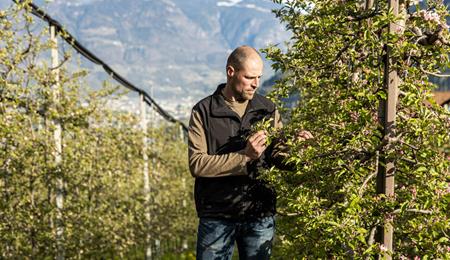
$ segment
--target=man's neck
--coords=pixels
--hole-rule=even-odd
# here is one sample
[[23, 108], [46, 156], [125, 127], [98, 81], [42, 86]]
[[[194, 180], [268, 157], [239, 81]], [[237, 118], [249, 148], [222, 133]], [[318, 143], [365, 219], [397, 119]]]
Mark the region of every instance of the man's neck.
[[248, 100], [241, 100], [236, 97], [233, 92], [231, 88], [233, 88], [227, 83], [223, 89], [222, 90], [222, 94], [226, 100], [230, 102], [235, 102], [244, 103]]

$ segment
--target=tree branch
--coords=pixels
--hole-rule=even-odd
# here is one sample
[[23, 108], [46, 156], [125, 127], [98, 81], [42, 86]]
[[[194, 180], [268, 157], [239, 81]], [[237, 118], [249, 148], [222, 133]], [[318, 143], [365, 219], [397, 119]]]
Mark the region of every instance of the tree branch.
[[[377, 222], [376, 225], [372, 227], [369, 235], [368, 241], [368, 245], [369, 247], [373, 245], [375, 241], [376, 230], [378, 225], [378, 224]], [[368, 257], [367, 255], [366, 260], [368, 260], [372, 259], [369, 255]]]
[[337, 54], [334, 59], [331, 63], [331, 64], [335, 64], [346, 50], [349, 49], [350, 45], [351, 45], [352, 41], [349, 41]]
[[50, 68], [51, 71], [55, 70], [61, 67], [65, 63], [69, 60], [69, 56], [65, 55], [64, 54], [64, 58], [57, 66], [53, 67]]
[[375, 165], [376, 165], [374, 172], [369, 175], [364, 181], [358, 192], [359, 197], [361, 197], [363, 195], [363, 191], [364, 191], [368, 183], [373, 177], [377, 175], [378, 171], [379, 151], [376, 151], [376, 161]]
[[399, 139], [398, 141], [402, 144], [407, 146], [411, 148], [411, 149], [418, 150], [419, 150], [419, 148], [413, 145], [407, 143]]
[[439, 74], [427, 71], [421, 66], [419, 66], [420, 69], [423, 73], [437, 77], [443, 78], [450, 77], [450, 74]]
[[400, 159], [409, 163], [416, 164], [417, 162], [418, 161], [414, 161], [414, 160], [402, 157]]
[[302, 214], [298, 212], [288, 213], [290, 212], [278, 211], [277, 212], [278, 215], [286, 217], [299, 216]]
[[377, 226], [373, 226], [375, 227], [372, 227], [370, 233], [368, 241], [368, 245], [371, 246], [375, 241], [375, 237]]
[[[432, 214], [436, 212], [428, 210], [412, 209], [407, 209], [403, 211], [415, 213], [428, 214]], [[393, 214], [397, 214], [401, 212], [401, 209], [397, 209], [392, 212]]]

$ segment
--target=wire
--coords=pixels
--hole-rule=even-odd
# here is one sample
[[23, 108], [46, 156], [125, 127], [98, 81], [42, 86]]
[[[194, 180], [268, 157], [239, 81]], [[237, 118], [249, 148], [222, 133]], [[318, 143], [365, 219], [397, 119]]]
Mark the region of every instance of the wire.
[[[185, 133], [187, 133], [188, 129], [186, 125], [182, 122], [176, 119], [162, 108], [161, 106], [157, 104], [153, 98], [146, 92], [142, 89], [137, 87], [130, 82], [112, 69], [109, 65], [104, 62], [81, 44], [75, 37], [65, 30], [64, 30], [62, 25], [58, 21], [54, 19], [33, 3], [26, 4], [31, 7], [31, 13], [37, 17], [47, 22], [52, 26], [55, 26], [56, 32], [70, 45], [79, 53], [86, 58], [97, 65], [101, 65], [104, 70], [114, 79], [123, 86], [144, 96], [144, 101], [158, 113], [167, 121], [174, 123], [177, 123], [181, 125]], [[13, 0], [14, 3], [19, 4], [24, 3], [24, 0]]]

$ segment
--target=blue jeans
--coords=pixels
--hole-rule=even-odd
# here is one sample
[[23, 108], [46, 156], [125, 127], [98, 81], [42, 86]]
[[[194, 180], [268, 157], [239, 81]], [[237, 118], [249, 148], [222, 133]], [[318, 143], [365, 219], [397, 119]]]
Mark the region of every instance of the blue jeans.
[[198, 230], [197, 243], [197, 260], [213, 260], [232, 259], [235, 241], [238, 247], [239, 257], [240, 260], [262, 260], [270, 258], [275, 224], [273, 216], [249, 221], [247, 220], [231, 220], [211, 218], [200, 218]]

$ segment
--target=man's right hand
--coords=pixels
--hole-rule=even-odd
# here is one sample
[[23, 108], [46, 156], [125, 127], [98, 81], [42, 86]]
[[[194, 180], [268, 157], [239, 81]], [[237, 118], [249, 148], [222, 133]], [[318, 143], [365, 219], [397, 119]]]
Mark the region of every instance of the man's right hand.
[[266, 148], [266, 141], [267, 137], [265, 131], [261, 130], [250, 136], [247, 142], [246, 146], [244, 150], [244, 154], [247, 156], [248, 160], [255, 160], [259, 158], [265, 150]]

